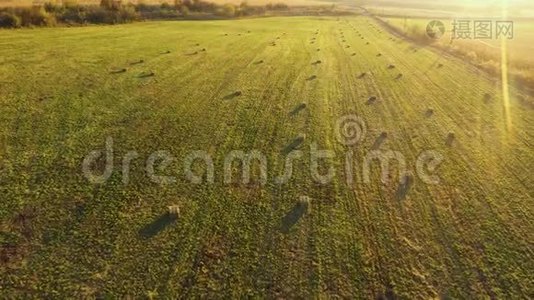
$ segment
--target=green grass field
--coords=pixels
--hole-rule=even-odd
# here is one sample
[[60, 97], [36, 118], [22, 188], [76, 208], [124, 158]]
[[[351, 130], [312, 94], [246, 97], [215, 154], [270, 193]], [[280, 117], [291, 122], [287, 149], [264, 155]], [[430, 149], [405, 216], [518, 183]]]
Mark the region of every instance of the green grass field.
[[[534, 294], [534, 178], [530, 175], [534, 166], [534, 113], [512, 85], [508, 119], [499, 82], [462, 61], [420, 48], [393, 37], [367, 17], [325, 18], [292, 17], [220, 21], [149, 22], [126, 25], [0, 31], [0, 240], [1, 244], [0, 293], [14, 298], [29, 297], [59, 298], [148, 296], [157, 298], [318, 297], [372, 298], [395, 295], [404, 298], [527, 298]], [[343, 171], [345, 152], [352, 150], [358, 168], [383, 131], [388, 134], [379, 149], [402, 152], [412, 172], [420, 152], [434, 149], [445, 158], [437, 171], [442, 183], [428, 186], [417, 177], [403, 200], [397, 200], [398, 176], [393, 174], [388, 184], [381, 183], [378, 165], [373, 166], [370, 183], [363, 183], [362, 172], [355, 172], [354, 184], [348, 185]], [[310, 160], [305, 157], [295, 164], [291, 181], [280, 186], [272, 179], [284, 172], [284, 149], [305, 134], [300, 150], [307, 151], [312, 144], [335, 151], [336, 157], [329, 160], [336, 168], [336, 175], [330, 184], [317, 184], [310, 174]], [[268, 157], [268, 183], [262, 186], [259, 182], [224, 184], [222, 170], [225, 156], [232, 150], [249, 151], [259, 149]], [[113, 137], [114, 170], [109, 180], [99, 186], [89, 182], [82, 173], [82, 160], [93, 150], [104, 149], [107, 137]], [[215, 164], [215, 183], [191, 184], [183, 174], [183, 159], [194, 150], [210, 152]], [[336, 140], [336, 121], [348, 114], [356, 114], [366, 123], [367, 133], [361, 143], [347, 148]], [[144, 170], [147, 158], [157, 150], [167, 150], [177, 159], [158, 173], [176, 177], [176, 182], [163, 186], [151, 182]], [[311, 197], [310, 209], [284, 231], [285, 221], [292, 216], [300, 195]], [[140, 156], [132, 161], [129, 185], [123, 185], [121, 161], [130, 150]], [[181, 216], [173, 223], [164, 218], [168, 205], [180, 204]], [[456, 137], [451, 146], [445, 142], [450, 132]], [[378, 97], [374, 103], [367, 103], [370, 96]]]

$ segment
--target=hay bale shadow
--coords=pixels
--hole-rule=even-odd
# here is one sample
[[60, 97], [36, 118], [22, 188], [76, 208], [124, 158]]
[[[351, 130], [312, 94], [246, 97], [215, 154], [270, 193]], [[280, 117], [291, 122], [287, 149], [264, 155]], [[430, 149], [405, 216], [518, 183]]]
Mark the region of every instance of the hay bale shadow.
[[253, 64], [258, 65], [264, 63], [264, 60], [261, 60], [256, 62]]
[[160, 54], [170, 54], [171, 52], [172, 51], [168, 50], [162, 53]]
[[429, 117], [433, 116], [434, 112], [434, 110], [430, 108], [425, 112], [425, 115], [427, 118], [431, 118]]
[[437, 65], [437, 68], [442, 68], [444, 65], [440, 63]]
[[142, 227], [139, 231], [139, 236], [145, 239], [148, 239], [153, 237], [160, 233], [162, 231], [177, 220], [176, 216], [167, 213], [162, 215], [152, 222]]
[[150, 72], [146, 73], [142, 73], [138, 75], [138, 78], [146, 78], [155, 76], [155, 73], [153, 72]]
[[373, 150], [378, 150], [387, 138], [388, 134], [386, 132], [382, 132], [375, 140], [375, 141], [371, 148]]
[[281, 232], [287, 234], [294, 225], [297, 224], [300, 219], [305, 215], [308, 210], [308, 204], [304, 202], [299, 202], [295, 204], [293, 208], [283, 217], [281, 223], [281, 229], [280, 227]]
[[314, 80], [318, 77], [316, 75], [313, 75], [309, 77], [305, 80], [310, 81]]
[[399, 200], [404, 200], [412, 185], [414, 180], [413, 181], [413, 176], [406, 174], [402, 178], [397, 190], [396, 195], [396, 199]]
[[292, 142], [284, 147], [281, 152], [282, 152], [283, 155], [286, 155], [295, 150], [301, 146], [305, 140], [305, 137], [302, 135], [297, 136]]
[[376, 297], [377, 300], [396, 300], [400, 298], [395, 294], [395, 293], [391, 284], [387, 284], [385, 292], [378, 294]]
[[400, 72], [395, 78], [395, 80], [398, 80], [402, 78], [403, 76], [402, 72], [401, 74]]
[[236, 91], [223, 97], [224, 100], [228, 100], [238, 97], [242, 95], [242, 92], [240, 91]]
[[318, 60], [314, 62], [313, 61], [312, 65], [317, 65], [322, 63], [322, 61], [320, 60]]
[[485, 93], [483, 97], [484, 103], [488, 104], [489, 103], [491, 102], [492, 98], [491, 94], [487, 93]]
[[451, 147], [453, 144], [455, 140], [455, 134], [451, 132], [451, 133], [448, 134], [446, 140], [445, 144], [449, 147]]
[[366, 103], [366, 105], [370, 105], [374, 104], [377, 100], [377, 97], [373, 96], [372, 96], [370, 97], [369, 97]]
[[308, 106], [304, 103], [301, 103], [295, 107], [290, 113], [290, 116], [294, 116], [298, 114], [298, 113], [303, 110]]
[[140, 61], [131, 62], [130, 65], [136, 65], [144, 63], [144, 60], [142, 59], [138, 60]]
[[360, 79], [364, 78], [367, 74], [366, 72], [362, 72], [362, 74], [361, 72], [357, 78]]
[[389, 64], [387, 68], [390, 69], [395, 69], [395, 65], [391, 64], [390, 65]]
[[111, 71], [110, 74], [118, 74], [127, 72], [127, 69], [125, 68], [117, 70], [115, 70]]

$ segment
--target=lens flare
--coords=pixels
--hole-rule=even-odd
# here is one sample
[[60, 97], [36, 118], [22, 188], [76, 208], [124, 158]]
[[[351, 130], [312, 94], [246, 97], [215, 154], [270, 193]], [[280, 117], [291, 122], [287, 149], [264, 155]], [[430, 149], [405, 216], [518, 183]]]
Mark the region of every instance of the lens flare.
[[[503, 100], [504, 116], [506, 124], [506, 128], [508, 131], [511, 129], [512, 123], [510, 112], [510, 99], [509, 88], [508, 65], [508, 52], [507, 37], [501, 36], [500, 44], [501, 48], [501, 76], [502, 86]], [[506, 21], [507, 15], [507, 0], [502, 0], [502, 19]]]

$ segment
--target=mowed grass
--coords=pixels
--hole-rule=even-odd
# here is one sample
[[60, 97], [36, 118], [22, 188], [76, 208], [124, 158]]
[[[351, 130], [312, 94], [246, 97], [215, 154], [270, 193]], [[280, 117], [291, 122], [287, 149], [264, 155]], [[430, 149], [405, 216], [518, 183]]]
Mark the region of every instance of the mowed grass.
[[[410, 298], [526, 297], [533, 293], [534, 181], [530, 174], [534, 166], [534, 114], [513, 88], [507, 121], [499, 82], [468, 65], [423, 48], [415, 52], [412, 45], [389, 35], [369, 18], [313, 18], [296, 17], [224, 21], [150, 22], [116, 26], [0, 31], [0, 202], [2, 262], [0, 277], [2, 294], [17, 297], [147, 296], [172, 297], [298, 297], [331, 296], [371, 298], [386, 294]], [[442, 179], [439, 185], [426, 185], [417, 176], [405, 199], [397, 200], [398, 175], [392, 174], [389, 184], [381, 183], [377, 162], [372, 169], [370, 184], [362, 182], [362, 161], [383, 131], [388, 134], [380, 149], [400, 151], [415, 175], [415, 161], [423, 150], [435, 150], [445, 157], [437, 172]], [[260, 149], [268, 158], [268, 183], [261, 186], [256, 175], [251, 184], [223, 184], [223, 160], [230, 151]], [[114, 171], [108, 182], [94, 186], [82, 174], [82, 159], [93, 150], [105, 149], [106, 137], [113, 137]], [[215, 184], [191, 184], [184, 175], [183, 161], [194, 149], [209, 152], [215, 161]], [[310, 174], [309, 148], [314, 143], [321, 149], [335, 150], [336, 157], [329, 160], [337, 170], [332, 184], [316, 184]], [[361, 143], [350, 148], [338, 143], [335, 133], [337, 119], [351, 113], [366, 121], [367, 134]], [[176, 177], [176, 182], [163, 187], [150, 181], [144, 170], [147, 158], [157, 150], [166, 150], [177, 159], [160, 174]], [[305, 135], [300, 148], [306, 155], [295, 163], [292, 180], [281, 186], [273, 180], [284, 172], [284, 149]], [[311, 209], [288, 228], [281, 228], [292, 215], [300, 196], [309, 196]], [[353, 150], [356, 164], [355, 183], [347, 185], [343, 167], [345, 152]], [[122, 160], [130, 150], [139, 154], [132, 162], [129, 185], [122, 184]], [[175, 221], [166, 220], [167, 205], [180, 204], [181, 216]], [[457, 138], [451, 147], [445, 144], [450, 132]], [[367, 102], [372, 95], [378, 100], [368, 106]]]

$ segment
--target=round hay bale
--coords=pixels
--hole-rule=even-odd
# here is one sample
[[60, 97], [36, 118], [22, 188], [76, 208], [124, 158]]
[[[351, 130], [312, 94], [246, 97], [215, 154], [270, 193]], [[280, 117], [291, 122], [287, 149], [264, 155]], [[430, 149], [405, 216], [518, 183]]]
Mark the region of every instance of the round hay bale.
[[170, 216], [176, 218], [180, 216], [180, 207], [177, 205], [171, 205], [169, 206], [168, 207], [168, 211], [167, 211]]
[[298, 206], [306, 212], [310, 212], [311, 206], [311, 198], [307, 196], [299, 196], [299, 198], [297, 204]]
[[450, 145], [451, 147], [456, 138], [454, 133], [453, 132], [449, 132], [446, 139], [446, 145], [450, 147]]

